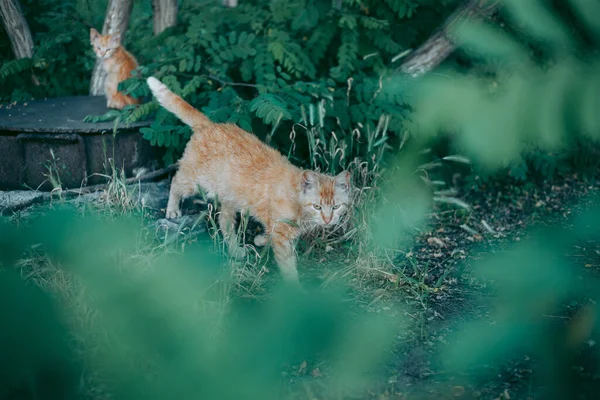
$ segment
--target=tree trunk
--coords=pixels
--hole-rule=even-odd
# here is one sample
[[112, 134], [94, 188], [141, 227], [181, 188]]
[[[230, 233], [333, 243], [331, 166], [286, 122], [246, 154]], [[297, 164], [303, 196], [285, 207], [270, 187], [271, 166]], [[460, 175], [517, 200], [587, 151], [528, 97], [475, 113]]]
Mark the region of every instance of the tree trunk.
[[400, 65], [399, 70], [404, 73], [416, 77], [428, 72], [435, 68], [451, 54], [455, 50], [456, 46], [453, 42], [450, 36], [450, 30], [457, 24], [462, 22], [468, 18], [482, 18], [490, 15], [493, 11], [498, 1], [484, 0], [471, 0], [466, 2], [460, 7], [446, 20], [445, 24], [418, 48], [409, 54], [403, 63]]
[[12, 49], [17, 59], [26, 58], [31, 58], [33, 54], [33, 42], [31, 33], [28, 24], [24, 17], [18, 0], [0, 0], [0, 14], [4, 26], [10, 40]]
[[233, 8], [237, 7], [238, 3], [238, 0], [223, 0], [223, 2], [222, 4], [227, 7]]
[[[121, 33], [121, 37], [124, 38], [128, 25], [133, 4], [133, 0], [109, 0], [106, 14], [102, 31], [102, 35], [111, 34], [117, 32]], [[101, 61], [97, 59], [92, 74], [92, 78], [90, 84], [90, 95], [105, 95], [105, 85], [106, 75], [102, 66]]]
[[153, 12], [153, 26], [154, 34], [157, 35], [164, 31], [166, 29], [170, 27], [175, 26], [177, 21], [178, 5], [178, 0], [152, 0]]

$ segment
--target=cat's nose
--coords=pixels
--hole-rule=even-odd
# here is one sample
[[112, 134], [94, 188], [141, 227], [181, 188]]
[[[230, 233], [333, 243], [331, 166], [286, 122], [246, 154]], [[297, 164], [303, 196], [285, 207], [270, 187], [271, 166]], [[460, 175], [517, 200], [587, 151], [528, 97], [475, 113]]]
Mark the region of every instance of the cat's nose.
[[325, 224], [329, 224], [333, 218], [333, 216], [331, 215], [327, 217], [325, 216], [323, 216], [323, 221], [324, 219]]

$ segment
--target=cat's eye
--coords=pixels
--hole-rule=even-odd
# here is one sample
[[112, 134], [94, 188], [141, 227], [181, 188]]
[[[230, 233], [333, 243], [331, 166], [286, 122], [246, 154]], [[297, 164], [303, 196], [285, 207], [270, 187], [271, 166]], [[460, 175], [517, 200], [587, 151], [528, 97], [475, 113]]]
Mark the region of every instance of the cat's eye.
[[313, 207], [317, 210], [321, 210], [322, 207], [321, 206], [317, 204], [313, 204]]
[[335, 210], [339, 209], [340, 207], [340, 205], [337, 205], [337, 204], [333, 206], [332, 209]]

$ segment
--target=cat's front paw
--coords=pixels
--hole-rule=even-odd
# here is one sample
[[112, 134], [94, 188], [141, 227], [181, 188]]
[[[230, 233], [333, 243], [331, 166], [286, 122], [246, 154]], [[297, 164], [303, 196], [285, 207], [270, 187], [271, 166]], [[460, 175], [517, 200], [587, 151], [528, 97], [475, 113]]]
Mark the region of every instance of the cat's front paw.
[[166, 218], [169, 219], [177, 219], [181, 217], [182, 215], [181, 210], [177, 209], [167, 209], [166, 214]]
[[107, 101], [107, 108], [120, 110], [124, 108], [126, 104], [124, 102], [114, 98], [112, 99]]
[[257, 246], [261, 247], [266, 245], [269, 241], [269, 236], [266, 234], [259, 234], [261, 235], [257, 235], [254, 239], [254, 244]]

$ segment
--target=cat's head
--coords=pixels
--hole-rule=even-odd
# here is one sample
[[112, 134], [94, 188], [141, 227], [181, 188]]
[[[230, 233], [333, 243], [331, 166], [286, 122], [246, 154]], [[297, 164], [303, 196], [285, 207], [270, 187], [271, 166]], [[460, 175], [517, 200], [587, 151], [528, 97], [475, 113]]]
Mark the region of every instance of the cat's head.
[[321, 174], [311, 171], [303, 171], [301, 183], [300, 200], [303, 210], [303, 220], [308, 223], [325, 227], [332, 227], [340, 223], [342, 217], [350, 206], [351, 193], [350, 172], [344, 171], [336, 176], [332, 176]]
[[120, 46], [120, 42], [121, 38], [118, 32], [111, 35], [102, 35], [95, 29], [91, 27], [90, 34], [90, 42], [97, 57], [104, 59], [110, 58]]

